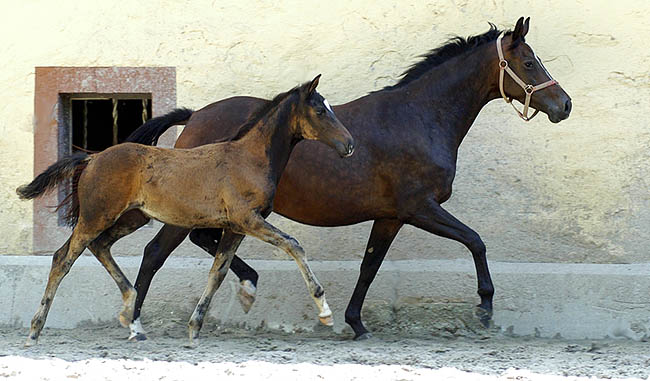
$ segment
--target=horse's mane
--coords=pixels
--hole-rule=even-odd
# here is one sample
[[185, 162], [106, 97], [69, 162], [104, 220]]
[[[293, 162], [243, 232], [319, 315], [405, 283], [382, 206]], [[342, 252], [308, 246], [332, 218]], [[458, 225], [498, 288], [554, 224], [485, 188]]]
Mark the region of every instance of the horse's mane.
[[[402, 78], [394, 85], [387, 86], [382, 90], [389, 90], [399, 88], [417, 79], [432, 68], [440, 65], [450, 59], [458, 56], [488, 42], [495, 41], [501, 32], [494, 24], [489, 23], [490, 27], [488, 31], [484, 33], [466, 38], [458, 36], [451, 38], [443, 45], [430, 51], [429, 53], [422, 55], [424, 59], [419, 62], [412, 65], [411, 67], [401, 74]], [[505, 35], [512, 33], [509, 29]]]
[[240, 127], [236, 135], [229, 139], [232, 141], [239, 140], [249, 132], [256, 124], [277, 107], [278, 107], [281, 102], [290, 96], [299, 92], [301, 86], [297, 86], [286, 92], [276, 95], [272, 100], [268, 101], [254, 111], [253, 111], [251, 115]]

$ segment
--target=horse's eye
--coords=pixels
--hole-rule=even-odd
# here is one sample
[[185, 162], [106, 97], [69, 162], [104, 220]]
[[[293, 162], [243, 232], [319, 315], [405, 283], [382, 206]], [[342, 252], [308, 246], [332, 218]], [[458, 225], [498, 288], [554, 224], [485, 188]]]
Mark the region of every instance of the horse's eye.
[[533, 63], [532, 61], [528, 61], [524, 63], [524, 66], [529, 69], [532, 68], [533, 68]]
[[325, 111], [324, 108], [317, 108], [316, 111], [317, 115], [323, 115]]

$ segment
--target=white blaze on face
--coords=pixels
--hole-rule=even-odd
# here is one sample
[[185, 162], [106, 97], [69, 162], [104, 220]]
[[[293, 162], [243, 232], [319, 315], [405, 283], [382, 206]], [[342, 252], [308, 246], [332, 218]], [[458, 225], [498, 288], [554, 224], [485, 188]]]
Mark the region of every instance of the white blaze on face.
[[324, 99], [323, 102], [323, 103], [327, 110], [328, 110], [333, 113], [333, 111], [328, 101], [326, 100], [328, 99]]
[[542, 63], [541, 59], [537, 56], [535, 52], [533, 50], [533, 54], [535, 58], [538, 62], [550, 80], [552, 79], [552, 77], [545, 67]]

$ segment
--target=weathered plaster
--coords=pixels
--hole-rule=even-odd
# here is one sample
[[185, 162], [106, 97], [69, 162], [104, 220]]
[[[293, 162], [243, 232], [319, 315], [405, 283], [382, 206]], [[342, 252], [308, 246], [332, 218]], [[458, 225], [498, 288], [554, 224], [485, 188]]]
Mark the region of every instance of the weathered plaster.
[[[649, 261], [650, 222], [650, 130], [647, 119], [650, 90], [650, 54], [645, 47], [650, 36], [650, 2], [639, 0], [566, 2], [558, 0], [535, 2], [496, 0], [419, 2], [338, 1], [320, 2], [191, 1], [158, 1], [151, 2], [125, 1], [118, 6], [111, 2], [38, 1], [16, 2], [3, 8], [8, 16], [0, 25], [3, 37], [0, 85], [4, 94], [0, 103], [0, 204], [1, 253], [26, 254], [32, 252], [32, 205], [18, 201], [13, 189], [33, 177], [34, 66], [172, 66], [177, 68], [178, 105], [198, 108], [217, 99], [240, 94], [270, 96], [323, 72], [320, 90], [334, 104], [345, 102], [394, 82], [409, 65], [450, 36], [482, 33], [490, 20], [500, 27], [511, 27], [519, 15], [531, 16], [531, 29], [527, 39], [573, 99], [574, 110], [570, 119], [554, 126], [542, 115], [527, 125], [519, 120], [508, 106], [496, 100], [484, 109], [461, 147], [455, 192], [446, 207], [483, 236], [491, 259], [510, 261], [624, 263]], [[362, 254], [370, 225], [330, 229], [310, 228], [282, 221], [277, 223], [300, 240], [314, 259], [357, 258]], [[460, 245], [407, 227], [397, 238], [388, 258], [467, 258], [470, 254]], [[144, 236], [154, 234], [154, 229], [114, 247], [117, 254], [139, 254]], [[269, 247], [247, 240], [241, 251], [245, 257], [272, 258]], [[185, 255], [204, 255], [186, 245]]]

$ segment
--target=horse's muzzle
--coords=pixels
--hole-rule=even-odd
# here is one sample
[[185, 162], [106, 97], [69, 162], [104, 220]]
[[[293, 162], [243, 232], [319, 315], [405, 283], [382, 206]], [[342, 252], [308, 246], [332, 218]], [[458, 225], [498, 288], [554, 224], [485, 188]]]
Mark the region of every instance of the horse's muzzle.
[[353, 143], [349, 143], [346, 149], [346, 152], [342, 155], [340, 155], [344, 158], [345, 158], [349, 157], [353, 155], [354, 151], [355, 148]]

